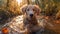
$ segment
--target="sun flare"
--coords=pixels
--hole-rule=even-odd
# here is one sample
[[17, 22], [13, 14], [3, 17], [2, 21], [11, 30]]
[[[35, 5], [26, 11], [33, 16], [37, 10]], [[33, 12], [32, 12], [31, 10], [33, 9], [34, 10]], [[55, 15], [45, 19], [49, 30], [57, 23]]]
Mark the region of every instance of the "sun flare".
[[19, 4], [23, 1], [21, 0], [16, 0], [18, 3]]

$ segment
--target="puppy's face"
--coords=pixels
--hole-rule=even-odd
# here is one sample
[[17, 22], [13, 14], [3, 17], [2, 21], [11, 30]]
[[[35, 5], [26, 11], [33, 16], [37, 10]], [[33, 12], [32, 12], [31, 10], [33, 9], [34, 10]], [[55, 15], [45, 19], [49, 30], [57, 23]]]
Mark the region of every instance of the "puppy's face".
[[38, 15], [40, 12], [40, 10], [37, 6], [33, 5], [29, 5], [24, 7], [23, 6], [22, 11], [24, 14], [25, 12], [27, 16], [32, 17], [36, 14]]

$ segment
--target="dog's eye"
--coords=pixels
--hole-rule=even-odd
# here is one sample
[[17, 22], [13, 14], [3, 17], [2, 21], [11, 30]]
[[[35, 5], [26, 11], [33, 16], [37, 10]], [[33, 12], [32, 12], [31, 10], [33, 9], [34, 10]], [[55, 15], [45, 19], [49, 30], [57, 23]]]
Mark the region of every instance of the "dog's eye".
[[34, 8], [33, 11], [35, 11]]

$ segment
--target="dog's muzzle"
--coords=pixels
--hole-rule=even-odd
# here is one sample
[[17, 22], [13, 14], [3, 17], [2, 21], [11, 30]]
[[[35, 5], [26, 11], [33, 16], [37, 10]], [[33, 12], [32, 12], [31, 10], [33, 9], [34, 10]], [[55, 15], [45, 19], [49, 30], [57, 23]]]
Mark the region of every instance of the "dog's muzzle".
[[30, 17], [33, 17], [33, 14], [30, 14]]

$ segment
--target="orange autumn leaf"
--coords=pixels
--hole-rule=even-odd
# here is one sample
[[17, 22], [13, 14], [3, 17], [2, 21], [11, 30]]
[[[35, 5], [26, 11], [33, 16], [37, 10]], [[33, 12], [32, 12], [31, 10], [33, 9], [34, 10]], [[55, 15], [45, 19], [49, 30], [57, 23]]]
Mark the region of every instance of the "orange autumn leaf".
[[2, 31], [4, 33], [8, 33], [10, 31], [6, 28], [3, 28]]

